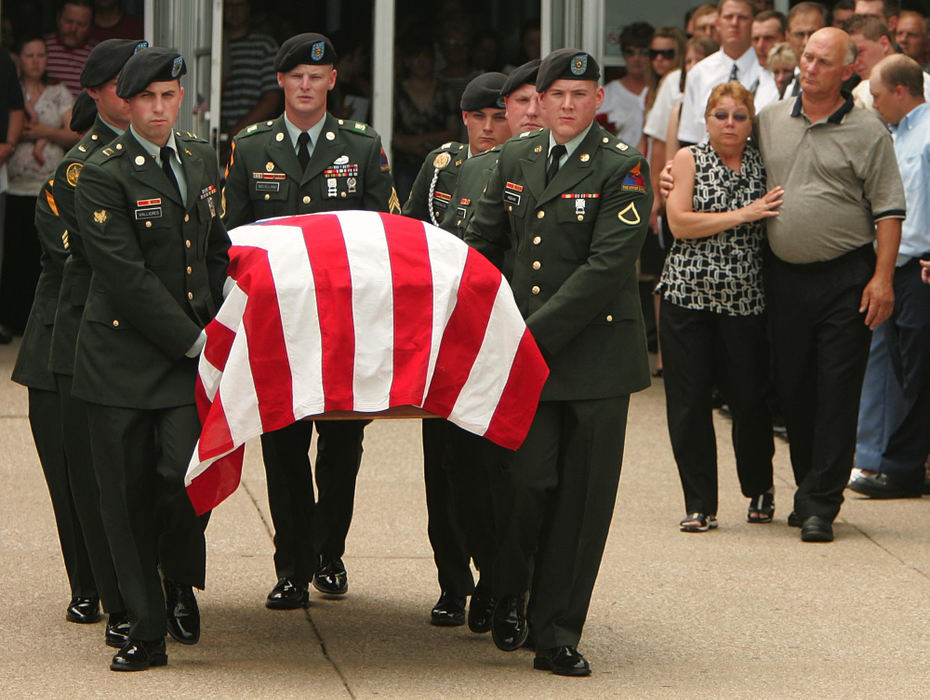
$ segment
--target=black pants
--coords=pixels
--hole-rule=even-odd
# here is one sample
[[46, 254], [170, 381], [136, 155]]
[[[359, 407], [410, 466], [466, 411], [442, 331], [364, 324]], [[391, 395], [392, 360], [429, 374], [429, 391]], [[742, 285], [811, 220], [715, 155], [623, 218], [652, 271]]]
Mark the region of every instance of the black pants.
[[854, 459], [859, 400], [872, 336], [859, 309], [863, 289], [874, 273], [874, 253], [870, 245], [827, 262], [802, 265], [788, 264], [770, 255], [765, 272], [768, 309], [773, 329], [776, 389], [785, 415], [793, 471], [797, 487], [794, 502], [795, 511], [801, 519], [816, 514], [832, 522], [839, 511]]
[[768, 354], [765, 316], [732, 316], [709, 311], [688, 309], [663, 300], [660, 316], [668, 429], [684, 493], [686, 513], [717, 514], [718, 504], [717, 448], [712, 414], [711, 391], [717, 385], [727, 399], [733, 417], [732, 438], [741, 490], [744, 496], [752, 497], [767, 491], [773, 486], [773, 453], [772, 422], [767, 403], [768, 387]]
[[41, 250], [34, 222], [37, 197], [7, 195], [5, 232], [4, 251], [1, 257], [3, 268], [0, 277], [0, 324], [17, 333], [23, 333], [32, 304], [36, 286], [41, 269], [40, 262]]
[[109, 612], [123, 612], [125, 608], [119, 589], [109, 545], [101, 517], [99, 490], [91, 453], [86, 404], [71, 395], [71, 376], [56, 374], [55, 378], [58, 392], [61, 425], [68, 468], [68, 477], [75, 509], [80, 523], [98, 593], [105, 610]]
[[200, 430], [196, 407], [188, 405], [158, 410], [141, 410], [86, 403], [94, 466], [100, 491], [101, 514], [112, 554], [122, 596], [132, 623], [130, 634], [133, 639], [148, 641], [164, 638], [166, 631], [165, 603], [158, 567], [167, 578], [178, 583], [203, 588], [205, 571], [205, 545], [202, 520], [197, 517], [184, 489], [184, 476]]
[[[921, 282], [918, 258], [914, 258], [896, 270], [894, 279], [895, 309], [882, 330], [886, 333], [893, 366], [908, 409], [902, 420], [894, 429], [881, 456], [880, 471], [886, 473], [896, 484], [917, 489], [922, 485], [925, 477], [924, 464], [930, 451], [930, 286]], [[921, 257], [928, 259], [930, 254]]]
[[[274, 559], [276, 575], [301, 583], [308, 582], [316, 570], [318, 556], [341, 557], [345, 550], [345, 543], [353, 512], [356, 480], [362, 456], [363, 430], [368, 421], [350, 420], [327, 420], [323, 421], [300, 421], [280, 430], [265, 434], [261, 438], [270, 509], [275, 532], [275, 552]], [[314, 502], [314, 486], [309, 457], [309, 449], [314, 424], [318, 431], [317, 456], [315, 471], [318, 497]]]
[[522, 595], [533, 580], [533, 603], [528, 616], [538, 649], [578, 645], [614, 510], [622, 460], [629, 395], [608, 399], [540, 402], [525, 443], [516, 451], [509, 472], [512, 500], [507, 519], [501, 522], [500, 546], [495, 563], [495, 595]]
[[97, 598], [98, 592], [71, 487], [68, 471], [68, 464], [62, 438], [59, 401], [57, 392], [28, 388], [28, 405], [30, 425], [39, 458], [44, 474], [54, 512], [61, 549], [72, 597]]

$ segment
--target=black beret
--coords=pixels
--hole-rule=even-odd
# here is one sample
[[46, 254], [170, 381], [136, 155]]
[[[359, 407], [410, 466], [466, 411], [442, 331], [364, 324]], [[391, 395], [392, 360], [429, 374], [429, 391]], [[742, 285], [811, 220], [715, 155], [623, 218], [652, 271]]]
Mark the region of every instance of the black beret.
[[69, 127], [72, 131], [79, 132], [84, 132], [93, 124], [97, 114], [96, 102], [90, 97], [86, 91], [82, 91], [75, 101], [72, 107], [72, 115]]
[[129, 58], [136, 53], [148, 47], [148, 42], [143, 40], [115, 39], [107, 39], [96, 46], [88, 56], [80, 76], [80, 84], [84, 87], [97, 87], [107, 82], [118, 75]]
[[122, 98], [127, 99], [136, 95], [153, 82], [165, 82], [180, 79], [186, 72], [186, 66], [183, 57], [175, 50], [158, 47], [151, 47], [142, 50], [132, 56], [124, 66], [117, 83], [117, 95]]
[[526, 84], [535, 85], [540, 64], [540, 59], [532, 59], [513, 70], [509, 75], [501, 90], [501, 95], [505, 97], [508, 96], [519, 88]]
[[288, 72], [300, 64], [319, 65], [334, 65], [337, 59], [336, 51], [329, 39], [321, 34], [315, 33], [304, 33], [288, 38], [280, 47], [276, 56], [274, 66], [276, 72]]
[[597, 81], [600, 77], [599, 67], [593, 56], [581, 50], [572, 48], [564, 48], [553, 51], [542, 60], [539, 67], [536, 83], [537, 92], [543, 92], [557, 80], [563, 79], [574, 80], [590, 80]]
[[504, 109], [504, 102], [500, 92], [507, 78], [505, 74], [497, 72], [489, 72], [480, 75], [471, 80], [466, 86], [462, 94], [460, 104], [462, 110], [471, 111], [489, 108]]

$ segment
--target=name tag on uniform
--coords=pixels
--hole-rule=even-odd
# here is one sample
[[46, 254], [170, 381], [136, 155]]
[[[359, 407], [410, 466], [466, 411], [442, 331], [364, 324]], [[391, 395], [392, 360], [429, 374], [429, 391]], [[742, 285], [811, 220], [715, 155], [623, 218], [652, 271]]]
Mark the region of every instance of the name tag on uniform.
[[157, 218], [162, 218], [162, 208], [160, 207], [137, 209], [134, 212], [135, 220], [143, 220]]
[[255, 183], [255, 190], [261, 192], [280, 192], [280, 182], [275, 182], [259, 181]]
[[521, 200], [521, 194], [523, 190], [523, 186], [515, 183], [507, 181], [505, 185], [503, 196], [504, 201], [514, 205], [519, 205]]

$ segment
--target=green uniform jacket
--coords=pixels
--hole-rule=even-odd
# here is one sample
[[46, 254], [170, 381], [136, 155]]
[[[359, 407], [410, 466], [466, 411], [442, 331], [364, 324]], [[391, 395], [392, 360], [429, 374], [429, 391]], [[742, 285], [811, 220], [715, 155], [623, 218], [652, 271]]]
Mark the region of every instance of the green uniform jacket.
[[151, 410], [194, 403], [196, 360], [184, 356], [219, 307], [226, 275], [229, 241], [219, 215], [219, 179], [214, 152], [206, 142], [188, 133], [174, 132], [187, 184], [186, 207], [160, 167], [128, 131], [89, 158], [82, 171], [76, 201], [78, 225], [93, 276], [78, 337], [73, 386], [74, 395], [87, 401], [106, 405]]
[[65, 263], [55, 316], [48, 362], [52, 372], [72, 376], [77, 335], [91, 279], [91, 269], [87, 261], [77, 224], [75, 209], [75, 191], [83, 165], [92, 154], [116, 138], [116, 134], [98, 116], [91, 128], [84, 136], [63, 158], [56, 171], [53, 190], [59, 213], [69, 233], [68, 258]]
[[354, 209], [400, 213], [400, 206], [394, 188], [389, 166], [378, 135], [372, 128], [363, 123], [338, 119], [327, 113], [322, 131], [305, 172], [301, 168], [296, 153], [285, 126], [283, 115], [274, 120], [254, 124], [241, 131], [233, 141], [223, 194], [223, 217], [228, 229], [272, 217]]
[[12, 375], [13, 381], [37, 389], [48, 391], [56, 391], [54, 376], [48, 366], [49, 350], [63, 268], [67, 257], [68, 234], [58, 212], [52, 190], [54, 180], [49, 180], [37, 197], [35, 223], [41, 246], [41, 272], [36, 286], [34, 299]]
[[461, 167], [453, 192], [450, 205], [444, 214], [439, 224], [441, 227], [454, 233], [460, 238], [464, 238], [464, 233], [473, 215], [479, 200], [485, 190], [498, 159], [500, 151], [499, 146], [476, 155], [465, 161]]
[[594, 124], [553, 180], [546, 186], [545, 174], [549, 140], [549, 129], [527, 132], [503, 144], [497, 164], [465, 234], [465, 240], [502, 268], [506, 249], [514, 249], [514, 266], [511, 285], [516, 301], [551, 370], [542, 394], [542, 400], [598, 399], [628, 394], [649, 385], [646, 343], [635, 266], [646, 232], [652, 200], [647, 163], [642, 155]]
[[402, 210], [403, 215], [421, 220], [446, 228], [441, 222], [451, 208], [452, 194], [463, 165], [468, 159], [468, 148], [466, 144], [455, 142], [447, 142], [427, 155], [414, 182], [409, 197]]

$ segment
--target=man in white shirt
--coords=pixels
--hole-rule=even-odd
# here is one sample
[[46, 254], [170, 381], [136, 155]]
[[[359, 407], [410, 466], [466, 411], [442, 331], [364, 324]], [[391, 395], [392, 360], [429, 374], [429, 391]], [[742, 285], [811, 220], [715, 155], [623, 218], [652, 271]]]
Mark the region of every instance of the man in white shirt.
[[[874, 111], [872, 95], [870, 89], [870, 78], [873, 68], [884, 58], [896, 53], [891, 32], [884, 22], [874, 15], [858, 14], [850, 18], [845, 25], [845, 29], [857, 47], [856, 70], [862, 80], [852, 91], [853, 97], [857, 105]], [[923, 73], [923, 88], [925, 99], [930, 100], [930, 75]]]
[[778, 91], [772, 75], [761, 68], [751, 43], [751, 30], [754, 13], [754, 6], [751, 0], [722, 0], [718, 6], [719, 15], [717, 25], [722, 48], [696, 65], [689, 74], [685, 90], [679, 129], [679, 140], [683, 145], [703, 141], [706, 136], [704, 113], [707, 99], [713, 88], [720, 84], [736, 79], [754, 94], [756, 111], [778, 99]]

